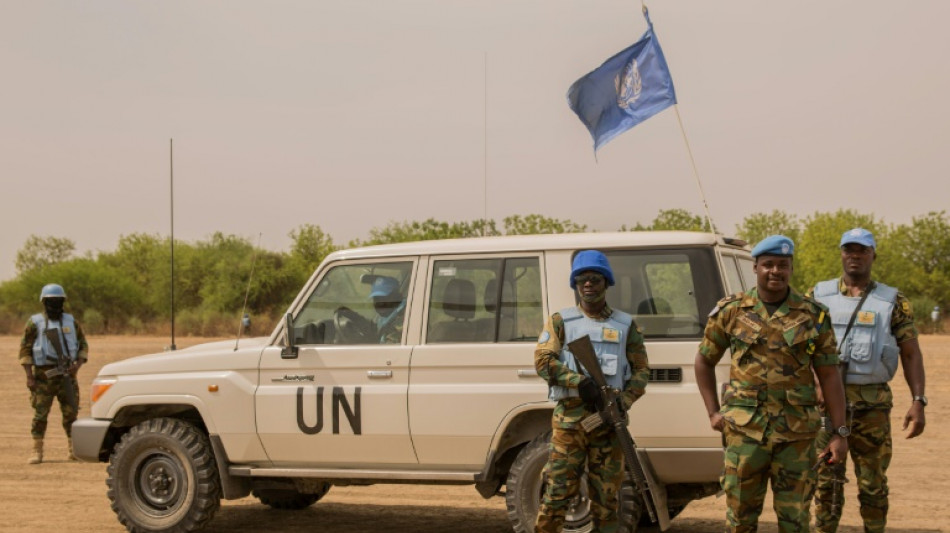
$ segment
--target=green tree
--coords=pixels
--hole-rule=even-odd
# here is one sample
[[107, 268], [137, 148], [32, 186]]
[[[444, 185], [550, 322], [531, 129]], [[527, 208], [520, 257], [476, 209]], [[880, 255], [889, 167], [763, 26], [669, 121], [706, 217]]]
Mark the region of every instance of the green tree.
[[316, 268], [323, 259], [338, 248], [334, 245], [332, 237], [324, 232], [319, 226], [311, 224], [304, 224], [287, 234], [293, 241], [290, 252], [291, 257], [300, 261], [310, 271]]
[[621, 226], [620, 231], [689, 231], [710, 232], [710, 227], [708, 221], [701, 216], [696, 215], [685, 209], [676, 208], [670, 209], [660, 210], [657, 215], [649, 225], [645, 225], [638, 223], [633, 228], [629, 228], [625, 225]]
[[[895, 286], [910, 297], [928, 298], [945, 308], [950, 304], [950, 222], [944, 210], [913, 218], [910, 226], [898, 226], [884, 243], [878, 242], [878, 257], [875, 262], [875, 273], [884, 282]], [[929, 312], [929, 310], [917, 310], [917, 314]]]
[[801, 224], [796, 215], [791, 215], [779, 210], [774, 210], [770, 213], [754, 213], [744, 218], [741, 224], [736, 225], [736, 236], [753, 246], [767, 236], [778, 234], [784, 235], [790, 238], [797, 244], [801, 234]]
[[[115, 251], [99, 254], [99, 260], [103, 263], [123, 272], [138, 286], [142, 288], [141, 302], [136, 312], [137, 316], [144, 321], [150, 321], [157, 317], [168, 317], [170, 313], [170, 240], [153, 234], [134, 233], [120, 237]], [[108, 310], [97, 310], [103, 312]]]
[[36, 235], [30, 235], [16, 255], [15, 264], [16, 272], [21, 273], [39, 269], [57, 263], [71, 259], [75, 248], [75, 243], [69, 239], [50, 236], [46, 237], [40, 237]]
[[587, 226], [579, 224], [567, 219], [562, 220], [548, 217], [538, 214], [530, 214], [525, 216], [517, 215], [512, 215], [504, 218], [504, 234], [509, 235], [549, 234], [582, 233], [587, 231]]
[[887, 238], [887, 226], [870, 215], [861, 214], [853, 210], [840, 209], [834, 213], [815, 213], [805, 219], [801, 235], [795, 242], [795, 258], [792, 284], [795, 288], [804, 291], [812, 287], [819, 281], [841, 276], [841, 259], [839, 246], [841, 237], [844, 232], [855, 227], [862, 227], [872, 232], [878, 240]]
[[402, 222], [393, 222], [382, 228], [374, 228], [370, 230], [369, 238], [365, 240], [354, 240], [349, 243], [351, 247], [394, 243], [456, 238], [473, 237], [498, 234], [493, 221], [477, 220], [470, 222], [456, 222], [452, 223], [436, 220], [431, 218], [424, 221]]
[[94, 309], [104, 314], [103, 322], [104, 330], [108, 332], [120, 331], [131, 318], [136, 316], [143, 289], [132, 281], [126, 273], [91, 258], [78, 258], [53, 264], [40, 269], [28, 270], [12, 282], [4, 283], [0, 294], [18, 297], [18, 301], [12, 303], [12, 308], [26, 317], [42, 310], [37, 299], [41, 289], [46, 283], [57, 283], [63, 286], [67, 294], [66, 311], [81, 319], [87, 309]]

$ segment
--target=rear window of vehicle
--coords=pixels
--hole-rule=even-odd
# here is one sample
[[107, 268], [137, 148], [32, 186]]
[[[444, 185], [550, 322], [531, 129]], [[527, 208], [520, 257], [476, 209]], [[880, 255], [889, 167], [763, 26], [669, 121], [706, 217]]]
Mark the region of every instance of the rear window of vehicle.
[[646, 339], [676, 339], [701, 338], [708, 313], [724, 293], [712, 248], [696, 248], [671, 250], [605, 251], [614, 272], [616, 285], [607, 292], [608, 304], [612, 307], [632, 314]]

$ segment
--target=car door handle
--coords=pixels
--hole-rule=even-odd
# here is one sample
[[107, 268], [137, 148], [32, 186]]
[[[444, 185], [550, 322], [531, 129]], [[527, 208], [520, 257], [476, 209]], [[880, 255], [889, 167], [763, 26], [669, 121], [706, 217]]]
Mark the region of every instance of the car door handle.
[[519, 369], [517, 372], [518, 377], [522, 378], [525, 377], [539, 377], [535, 369]]
[[392, 371], [376, 370], [371, 370], [367, 372], [367, 376], [371, 379], [379, 379], [392, 378], [393, 374]]

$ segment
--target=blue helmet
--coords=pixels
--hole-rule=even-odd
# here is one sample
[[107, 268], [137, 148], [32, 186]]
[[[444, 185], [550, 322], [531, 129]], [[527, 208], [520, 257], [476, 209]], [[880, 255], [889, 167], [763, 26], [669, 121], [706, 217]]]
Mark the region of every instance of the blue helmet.
[[380, 297], [385, 297], [390, 295], [397, 291], [399, 287], [399, 283], [395, 278], [388, 276], [378, 276], [373, 282], [369, 298]]
[[46, 298], [66, 298], [66, 294], [62, 286], [55, 284], [47, 284], [42, 288], [40, 296], [40, 303]]
[[613, 273], [606, 256], [601, 252], [594, 250], [585, 250], [577, 253], [573, 260], [569, 283], [572, 289], [576, 289], [575, 277], [585, 271], [593, 271], [602, 274], [606, 280], [609, 287], [615, 284]]

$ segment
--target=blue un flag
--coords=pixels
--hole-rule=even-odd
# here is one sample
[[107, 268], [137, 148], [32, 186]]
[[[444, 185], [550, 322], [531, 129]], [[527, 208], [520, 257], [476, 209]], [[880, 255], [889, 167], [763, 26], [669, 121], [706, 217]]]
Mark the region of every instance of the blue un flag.
[[589, 130], [594, 140], [595, 151], [614, 138], [670, 106], [676, 103], [675, 90], [665, 58], [653, 30], [648, 12], [644, 8], [644, 14], [649, 28], [636, 43], [607, 60], [599, 67], [578, 80], [569, 88], [568, 95], [569, 105]]

